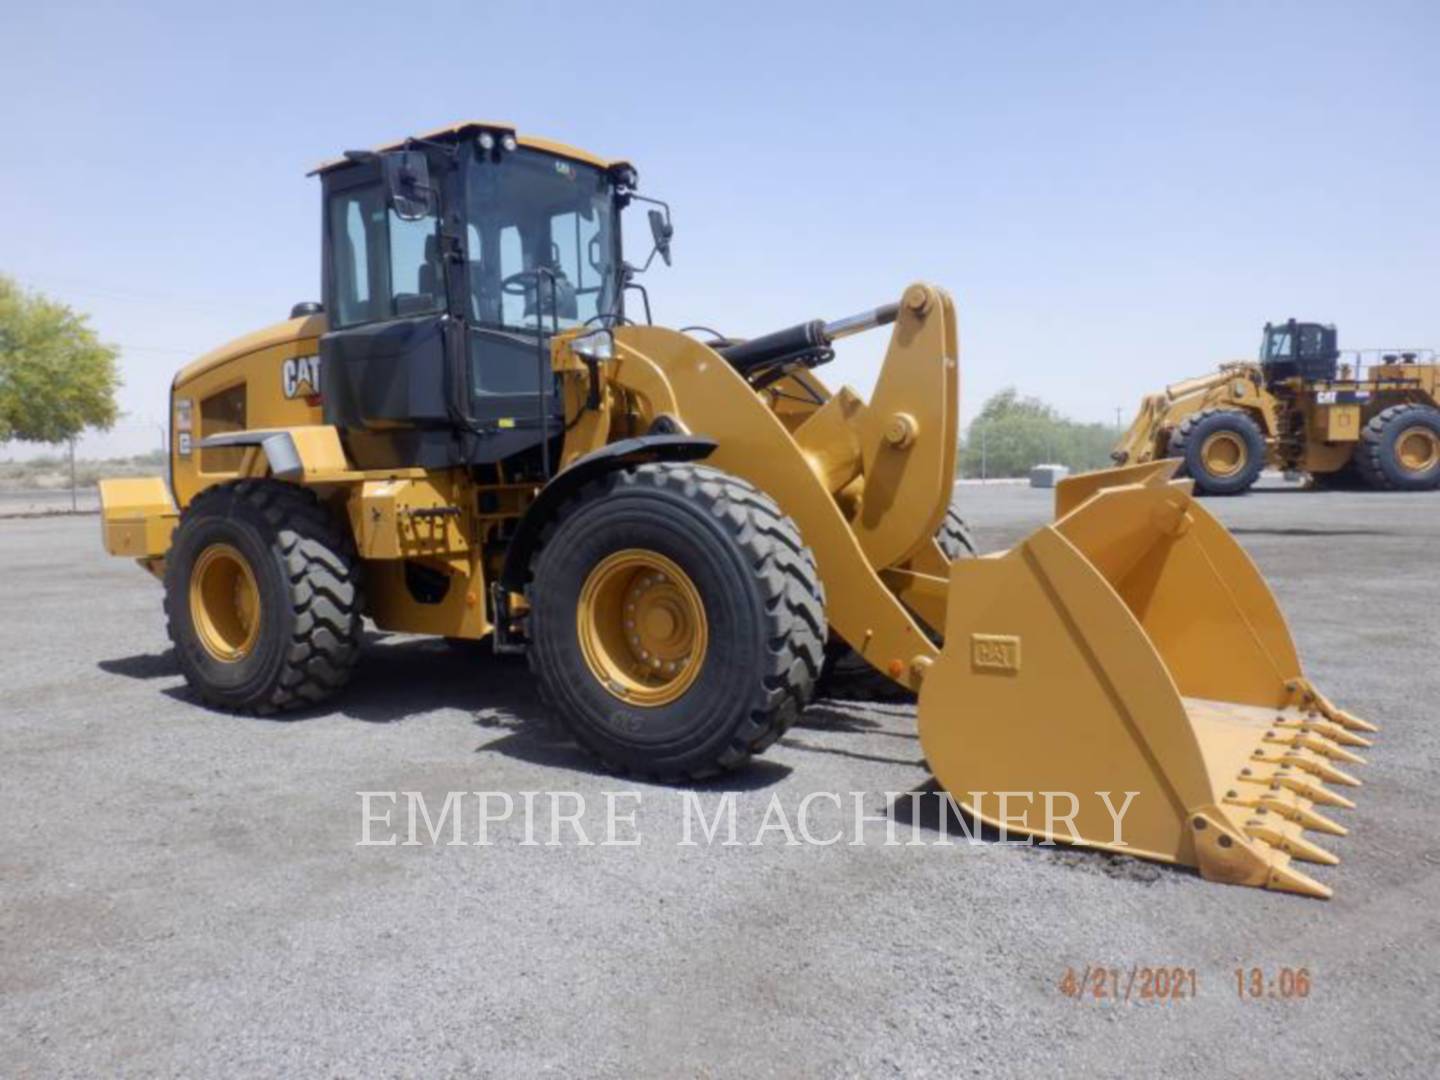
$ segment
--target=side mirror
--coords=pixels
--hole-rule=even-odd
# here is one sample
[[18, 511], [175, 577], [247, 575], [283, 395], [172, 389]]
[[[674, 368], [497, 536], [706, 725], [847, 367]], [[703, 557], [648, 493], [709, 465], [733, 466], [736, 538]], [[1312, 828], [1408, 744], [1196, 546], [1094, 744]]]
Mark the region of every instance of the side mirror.
[[432, 215], [434, 206], [434, 191], [430, 184], [427, 157], [421, 151], [395, 151], [382, 154], [383, 172], [389, 205], [401, 220], [416, 221]]
[[648, 212], [649, 223], [655, 249], [661, 256], [667, 266], [672, 265], [670, 246], [674, 231], [673, 225], [667, 220], [667, 215], [656, 209], [652, 208]]

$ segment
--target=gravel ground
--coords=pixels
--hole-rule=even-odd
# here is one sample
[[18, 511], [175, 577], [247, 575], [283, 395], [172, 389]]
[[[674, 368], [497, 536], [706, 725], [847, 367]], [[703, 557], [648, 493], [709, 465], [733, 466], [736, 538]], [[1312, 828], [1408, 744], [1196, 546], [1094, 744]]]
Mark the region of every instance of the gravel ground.
[[24, 517], [71, 513], [73, 507], [81, 513], [99, 512], [98, 488], [81, 488], [73, 497], [68, 488], [62, 491], [39, 489], [0, 489], [0, 519], [11, 517]]
[[[884, 819], [862, 825], [863, 845], [787, 846], [776, 828], [759, 845], [679, 844], [687, 797], [711, 814], [734, 798], [739, 840], [753, 840], [774, 795], [791, 815], [807, 793], [866, 791], [865, 812], [880, 815], [886, 791], [910, 792], [927, 782], [909, 705], [824, 701], [746, 774], [687, 793], [599, 776], [547, 723], [521, 665], [412, 638], [375, 636], [352, 690], [332, 708], [288, 722], [223, 717], [192, 703], [167, 649], [156, 584], [130, 564], [102, 556], [95, 517], [0, 521], [3, 689], [0, 693], [0, 1072], [9, 1075], [93, 1074], [912, 1075], [988, 1074], [1434, 1075], [1440, 944], [1440, 842], [1430, 835], [1437, 775], [1440, 496], [1304, 493], [1276, 484], [1243, 498], [1213, 503], [1276, 588], [1313, 678], [1340, 704], [1383, 725], [1346, 838], [1326, 841], [1345, 861], [1315, 873], [1337, 890], [1330, 902], [1205, 883], [1190, 873], [1081, 852], [997, 845], [884, 846]], [[361, 846], [361, 791], [420, 791], [434, 811], [450, 791], [540, 792], [532, 846], [518, 816], [491, 827], [489, 846]], [[1118, 968], [1123, 985], [1133, 964], [1195, 969], [1198, 995], [1169, 1003], [1074, 1000], [1059, 989], [1067, 967]], [[1000, 485], [964, 491], [983, 548], [1005, 546], [1048, 515], [1047, 493]], [[584, 795], [588, 835], [605, 835], [605, 791], [639, 793], [616, 804], [642, 836], [637, 846], [546, 845], [551, 791]], [[1234, 968], [1306, 968], [1312, 985], [1305, 1000], [1239, 1000]], [[816, 800], [809, 819], [816, 836], [851, 830], [851, 807]]]

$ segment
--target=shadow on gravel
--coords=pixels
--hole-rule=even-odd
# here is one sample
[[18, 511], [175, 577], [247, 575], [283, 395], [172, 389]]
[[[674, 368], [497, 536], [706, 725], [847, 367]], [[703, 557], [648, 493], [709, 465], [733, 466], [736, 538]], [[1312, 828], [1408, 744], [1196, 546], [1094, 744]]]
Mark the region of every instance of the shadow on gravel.
[[785, 737], [780, 740], [780, 745], [791, 749], [883, 764], [889, 764], [905, 766], [924, 766], [923, 759], [866, 753], [835, 747], [823, 746], [792, 737]]
[[173, 648], [160, 653], [148, 653], [110, 660], [100, 660], [96, 666], [108, 673], [142, 680], [181, 675], [179, 666]]
[[[976, 819], [958, 807], [952, 800], [941, 797], [939, 785], [932, 780], [915, 788], [912, 793], [922, 793], [917, 812], [916, 800], [902, 797], [893, 802], [890, 815], [899, 826], [946, 834], [953, 843], [967, 843], [967, 835], [984, 844], [1008, 843], [1019, 848], [1020, 835], [1003, 836], [998, 829]], [[1065, 868], [1143, 884], [1156, 884], [1167, 872], [1198, 877], [1194, 870], [1184, 867], [1167, 867], [1140, 859], [1092, 849], [1032, 842], [1023, 846], [1027, 852]]]
[[[550, 768], [558, 768], [618, 780], [617, 772], [606, 768], [572, 741], [554, 721], [544, 716], [533, 722], [516, 720], [508, 716], [501, 720], [490, 719], [482, 714], [475, 722], [483, 728], [511, 728], [511, 733], [479, 746], [476, 753], [497, 753], [518, 761]], [[793, 770], [788, 766], [762, 758], [752, 758], [739, 772], [721, 774], [707, 780], [661, 784], [664, 788], [710, 792], [748, 792], [764, 789], [786, 778]]]
[[[913, 709], [907, 706], [890, 703], [874, 703], [860, 699], [822, 698], [806, 709], [791, 730], [810, 729], [829, 732], [874, 734], [894, 738], [915, 740], [919, 737], [913, 729], [915, 721]], [[893, 718], [908, 725], [912, 730], [898, 731], [888, 730], [879, 722], [879, 718]]]
[[[404, 638], [371, 631], [353, 678], [340, 697], [319, 707], [248, 719], [285, 724], [338, 714], [366, 723], [391, 724], [440, 709], [460, 709], [472, 714], [477, 728], [501, 734], [477, 747], [476, 753], [497, 753], [528, 763], [600, 775], [613, 775], [578, 747], [544, 708], [524, 657], [495, 654], [487, 642], [450, 642], [434, 638]], [[849, 733], [878, 733], [913, 739], [914, 735], [886, 732], [873, 720], [862, 719], [861, 711], [872, 706], [828, 701], [807, 711], [798, 726]], [[704, 791], [741, 792], [765, 789], [792, 773], [791, 767], [756, 757], [740, 772], [682, 786]], [[108, 673], [144, 680], [181, 674], [173, 650], [100, 661], [98, 666]], [[198, 708], [206, 708], [185, 684], [161, 690], [165, 695]], [[788, 740], [784, 744], [821, 753], [850, 753]]]
[[[787, 748], [884, 764], [924, 767], [924, 759], [869, 753], [813, 743], [798, 736], [803, 732], [870, 735], [903, 740], [912, 743], [918, 741], [913, 706], [914, 695], [888, 684], [896, 693], [891, 693], [882, 687], [883, 696], [873, 697], [864, 692], [875, 688], [868, 679], [855, 684], [842, 684], [837, 680], [828, 680], [826, 688], [829, 692], [807, 708], [780, 743]], [[899, 724], [904, 730], [893, 730], [886, 721]]]
[[[356, 673], [340, 697], [317, 708], [257, 718], [262, 722], [290, 723], [339, 714], [365, 723], [391, 724], [440, 709], [461, 709], [473, 715], [476, 728], [499, 735], [477, 746], [476, 753], [496, 753], [527, 763], [602, 776], [614, 776], [578, 747], [544, 708], [524, 657], [495, 654], [487, 642], [453, 642], [432, 638], [401, 638], [381, 633], [369, 633]], [[697, 790], [742, 792], [766, 788], [790, 775], [790, 767], [756, 758], [741, 772], [689, 785]], [[172, 650], [162, 655], [146, 655], [100, 662], [103, 670], [136, 678], [180, 674]], [[161, 691], [171, 697], [204, 709], [186, 684]]]
[[767, 788], [791, 775], [793, 768], [765, 758], [752, 758], [740, 772], [724, 774], [705, 780], [679, 784], [667, 785], [678, 789], [705, 792], [733, 792], [742, 793]]
[[544, 714], [523, 657], [495, 654], [486, 642], [450, 642], [435, 638], [383, 638], [376, 636], [368, 638], [356, 672], [341, 698], [325, 711], [336, 711], [364, 722], [389, 723], [437, 709], [452, 708], [474, 713], [504, 711], [527, 723], [543, 722]]
[[1240, 527], [1229, 527], [1229, 532], [1234, 535], [1254, 535], [1296, 537], [1337, 537], [1360, 536], [1397, 536], [1401, 534], [1386, 530], [1370, 529], [1319, 529], [1299, 527], [1283, 528]]
[[[357, 668], [349, 684], [338, 698], [313, 708], [255, 718], [267, 722], [289, 723], [338, 714], [369, 723], [390, 723], [445, 707], [475, 712], [503, 710], [524, 721], [543, 722], [544, 715], [524, 661], [513, 656], [498, 656], [480, 643], [452, 643], [432, 638], [403, 639], [381, 632], [368, 632]], [[107, 672], [141, 680], [181, 674], [173, 649], [160, 654], [144, 654], [99, 662], [98, 667]], [[187, 684], [162, 690], [167, 696], [204, 708]]]

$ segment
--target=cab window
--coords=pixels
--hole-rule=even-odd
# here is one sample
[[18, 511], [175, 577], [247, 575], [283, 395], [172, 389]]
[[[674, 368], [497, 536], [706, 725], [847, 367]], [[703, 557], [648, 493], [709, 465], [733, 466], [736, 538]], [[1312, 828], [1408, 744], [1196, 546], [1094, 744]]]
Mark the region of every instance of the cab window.
[[339, 328], [440, 312], [445, 304], [443, 273], [438, 253], [437, 220], [433, 215], [408, 222], [387, 208], [381, 185], [375, 184], [341, 191], [332, 196], [329, 208], [332, 288], [331, 313], [332, 327]]

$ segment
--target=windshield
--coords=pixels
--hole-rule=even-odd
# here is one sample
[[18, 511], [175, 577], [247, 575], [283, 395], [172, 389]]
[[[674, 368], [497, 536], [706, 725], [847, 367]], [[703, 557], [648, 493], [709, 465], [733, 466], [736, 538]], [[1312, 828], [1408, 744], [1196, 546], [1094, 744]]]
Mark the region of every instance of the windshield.
[[523, 147], [493, 160], [490, 154], [477, 150], [471, 159], [467, 206], [472, 316], [479, 325], [511, 330], [570, 329], [618, 312], [616, 208], [611, 185], [602, 170]]
[[1278, 360], [1288, 359], [1291, 355], [1291, 336], [1288, 329], [1283, 327], [1268, 329], [1262, 340], [1260, 359], [1262, 363]]
[[1261, 362], [1325, 363], [1337, 358], [1333, 329], [1314, 323], [1292, 323], [1282, 326], [1269, 328], [1262, 341]]

